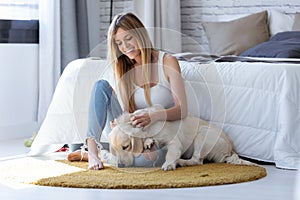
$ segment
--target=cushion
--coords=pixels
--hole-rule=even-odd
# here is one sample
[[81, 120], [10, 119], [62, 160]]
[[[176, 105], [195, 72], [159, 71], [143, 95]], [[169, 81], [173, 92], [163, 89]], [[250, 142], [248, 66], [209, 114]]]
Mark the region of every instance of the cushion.
[[300, 31], [289, 31], [285, 32], [282, 32], [278, 33], [272, 37], [269, 41], [262, 43], [247, 50], [241, 54], [241, 56], [254, 57], [260, 57], [281, 58], [300, 58]]
[[259, 13], [254, 14], [234, 20], [226, 22], [207, 22], [203, 23], [203, 27], [205, 31], [209, 44], [210, 52], [211, 54], [220, 56], [227, 55], [238, 55], [247, 49], [265, 41], [269, 40], [269, 32], [267, 20], [268, 15], [267, 10]]
[[291, 31], [294, 21], [294, 17], [290, 15], [284, 13], [274, 9], [269, 11], [269, 15], [268, 19], [269, 23], [269, 27], [270, 35], [273, 36], [278, 33], [281, 32]]
[[300, 31], [285, 31], [287, 32], [282, 32], [278, 33], [272, 37], [271, 36], [270, 41], [292, 41], [299, 42], [300, 40]]
[[295, 31], [300, 31], [300, 13], [296, 13], [295, 16], [293, 25], [292, 30]]

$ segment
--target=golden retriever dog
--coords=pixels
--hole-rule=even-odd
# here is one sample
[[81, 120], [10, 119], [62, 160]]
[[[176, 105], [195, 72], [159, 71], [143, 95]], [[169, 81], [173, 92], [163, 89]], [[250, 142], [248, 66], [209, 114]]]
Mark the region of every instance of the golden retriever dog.
[[167, 148], [167, 152], [164, 164], [162, 166], [162, 170], [175, 170], [177, 166], [186, 166], [203, 164], [204, 159], [213, 162], [224, 162], [234, 164], [251, 165], [255, 165], [255, 164], [240, 158], [234, 151], [232, 143], [224, 132], [220, 129], [199, 118], [189, 116], [181, 120], [173, 121], [158, 121], [152, 124], [146, 129], [134, 127], [131, 123], [130, 119], [133, 115], [137, 115], [146, 112], [151, 112], [160, 108], [152, 107], [147, 109], [137, 110], [134, 114], [125, 113], [116, 119], [116, 125], [112, 130], [109, 136], [110, 148], [111, 153], [117, 157], [119, 163], [125, 166], [132, 166], [134, 158], [140, 155], [145, 148], [149, 148], [154, 144], [161, 148]]

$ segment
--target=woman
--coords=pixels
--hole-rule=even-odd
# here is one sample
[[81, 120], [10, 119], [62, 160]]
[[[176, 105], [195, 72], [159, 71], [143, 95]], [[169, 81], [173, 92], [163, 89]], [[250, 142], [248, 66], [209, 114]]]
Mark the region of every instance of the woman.
[[[140, 20], [133, 13], [126, 13], [115, 16], [108, 30], [108, 59], [113, 67], [116, 84], [116, 93], [112, 88], [107, 81], [101, 80], [96, 83], [93, 89], [89, 109], [89, 113], [88, 130], [86, 142], [88, 147], [88, 152], [81, 155], [77, 152], [71, 153], [68, 157], [69, 160], [88, 160], [89, 163], [88, 168], [94, 170], [104, 169], [100, 152], [101, 148], [100, 141], [101, 134], [107, 120], [111, 121], [126, 111], [131, 113], [138, 109], [156, 105], [164, 106], [164, 110], [132, 117], [131, 121], [134, 126], [147, 128], [152, 123], [159, 120], [178, 120], [187, 116], [187, 105], [185, 89], [179, 65], [176, 58], [163, 52], [154, 49], [146, 29]], [[144, 153], [145, 157], [134, 162], [139, 166], [148, 166], [150, 163], [142, 163], [149, 160], [153, 163], [157, 157], [151, 160]], [[111, 123], [112, 128], [115, 123]]]

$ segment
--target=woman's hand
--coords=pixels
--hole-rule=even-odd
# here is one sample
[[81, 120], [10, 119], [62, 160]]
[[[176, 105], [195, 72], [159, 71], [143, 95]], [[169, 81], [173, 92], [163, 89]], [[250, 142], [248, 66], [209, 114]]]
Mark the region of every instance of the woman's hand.
[[157, 121], [163, 120], [164, 122], [166, 119], [166, 111], [163, 109], [158, 109], [158, 110], [146, 112], [140, 113], [135, 115], [131, 117], [131, 124], [136, 127], [146, 129], [152, 124]]
[[141, 127], [145, 128], [149, 126], [150, 126], [150, 125], [153, 121], [153, 119], [151, 119], [150, 114], [151, 113], [142, 113], [144, 114], [135, 115], [130, 119], [133, 126], [137, 127], [138, 128], [143, 128]]

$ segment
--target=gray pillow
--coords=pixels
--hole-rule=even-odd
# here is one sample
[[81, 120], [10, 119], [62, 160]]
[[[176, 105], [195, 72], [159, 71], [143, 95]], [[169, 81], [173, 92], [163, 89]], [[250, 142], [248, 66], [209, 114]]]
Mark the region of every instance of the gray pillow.
[[209, 43], [210, 53], [214, 55], [239, 55], [246, 50], [260, 43], [267, 41], [270, 37], [268, 25], [268, 11], [264, 11], [259, 13], [249, 15], [245, 17], [230, 21], [226, 22], [204, 22], [203, 26]]
[[292, 29], [294, 31], [300, 31], [300, 13], [296, 13], [295, 15], [294, 22]]

